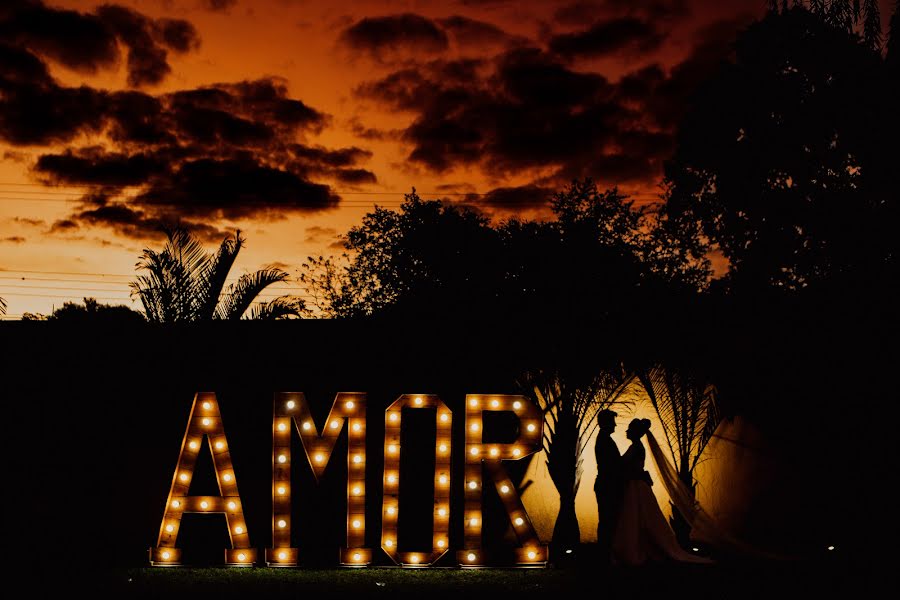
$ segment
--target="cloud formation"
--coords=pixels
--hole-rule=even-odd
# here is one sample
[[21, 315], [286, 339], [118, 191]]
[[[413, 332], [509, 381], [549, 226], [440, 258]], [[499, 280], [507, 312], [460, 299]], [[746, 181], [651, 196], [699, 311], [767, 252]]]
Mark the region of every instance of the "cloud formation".
[[367, 53], [377, 61], [385, 62], [401, 55], [423, 54], [438, 54], [448, 49], [449, 41], [446, 33], [431, 20], [413, 12], [393, 15], [362, 18], [341, 33], [340, 42], [351, 49]]
[[630, 56], [645, 54], [659, 48], [665, 38], [664, 34], [656, 29], [650, 22], [633, 17], [624, 17], [603, 21], [598, 21], [585, 30], [557, 35], [550, 40], [549, 46], [552, 51], [566, 58], [589, 56], [602, 56], [628, 49]]

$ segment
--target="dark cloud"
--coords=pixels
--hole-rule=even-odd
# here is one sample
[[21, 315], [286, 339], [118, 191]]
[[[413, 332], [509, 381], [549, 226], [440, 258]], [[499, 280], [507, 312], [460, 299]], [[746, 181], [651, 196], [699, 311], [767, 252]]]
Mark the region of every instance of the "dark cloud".
[[45, 221], [41, 219], [36, 219], [24, 217], [12, 217], [12, 222], [23, 225], [35, 227], [40, 227], [45, 225]]
[[338, 233], [336, 229], [328, 227], [316, 226], [306, 227], [306, 236], [305, 243], [312, 244], [318, 244], [326, 241], [330, 241], [337, 237]]
[[66, 233], [80, 229], [78, 223], [71, 219], [68, 218], [55, 221], [50, 228], [50, 233]]
[[118, 63], [120, 43], [128, 49], [126, 62], [129, 85], [136, 86], [158, 84], [169, 74], [168, 51], [183, 53], [197, 48], [200, 42], [196, 29], [188, 21], [171, 19], [153, 19], [130, 9], [116, 5], [102, 5], [91, 14], [49, 7], [39, 0], [13, 0], [0, 9], [0, 42], [53, 61], [80, 72], [95, 73], [101, 69], [113, 67]]
[[462, 47], [479, 47], [487, 45], [497, 45], [509, 43], [513, 38], [499, 27], [489, 23], [458, 15], [454, 15], [437, 21], [440, 25], [454, 37], [458, 45]]
[[450, 46], [445, 32], [429, 19], [413, 13], [405, 13], [394, 15], [363, 18], [345, 30], [340, 37], [341, 43], [357, 51], [365, 52], [379, 61], [386, 61], [403, 54], [432, 54], [444, 52]]
[[569, 59], [584, 56], [602, 56], [625, 50], [632, 56], [650, 52], [659, 48], [665, 38], [664, 34], [659, 31], [649, 22], [631, 16], [605, 21], [599, 21], [586, 30], [554, 36], [548, 43], [551, 50]]
[[231, 8], [237, 4], [238, 0], [203, 0], [203, 5], [208, 9], [212, 11], [223, 12], [227, 11]]
[[480, 197], [474, 196], [467, 197], [468, 201], [499, 212], [519, 212], [532, 208], [546, 207], [555, 190], [551, 188], [530, 184], [524, 186], [496, 188]]
[[78, 184], [123, 187], [140, 185], [167, 170], [167, 165], [159, 156], [143, 153], [128, 154], [120, 153], [108, 153], [98, 147], [80, 149], [79, 151], [67, 150], [59, 154], [42, 155], [38, 159], [34, 168], [39, 175], [46, 175], [48, 184]]
[[573, 26], [583, 26], [596, 20], [631, 16], [653, 21], [680, 19], [689, 16], [690, 12], [687, 0], [577, 0], [557, 8], [554, 14], [554, 19], [557, 23]]
[[0, 238], [0, 242], [10, 243], [15, 244], [21, 244], [26, 242], [26, 238], [19, 236], [8, 236], [10, 237]]
[[85, 224], [110, 228], [125, 237], [140, 239], [155, 238], [159, 237], [163, 228], [177, 223], [182, 224], [199, 237], [207, 241], [219, 241], [229, 233], [203, 222], [184, 222], [170, 214], [162, 216], [155, 216], [138, 209], [121, 204], [110, 204], [84, 209], [72, 217]]

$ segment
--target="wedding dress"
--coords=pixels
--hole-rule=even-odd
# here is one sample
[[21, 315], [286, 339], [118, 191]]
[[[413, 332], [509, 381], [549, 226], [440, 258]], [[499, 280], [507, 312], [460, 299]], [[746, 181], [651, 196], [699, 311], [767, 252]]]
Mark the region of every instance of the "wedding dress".
[[639, 439], [633, 442], [622, 457], [623, 474], [625, 478], [621, 507], [612, 546], [613, 559], [616, 563], [628, 566], [636, 566], [651, 562], [672, 561], [710, 564], [710, 560], [690, 553], [682, 549], [660, 508], [649, 483], [649, 474], [644, 470], [645, 450]]

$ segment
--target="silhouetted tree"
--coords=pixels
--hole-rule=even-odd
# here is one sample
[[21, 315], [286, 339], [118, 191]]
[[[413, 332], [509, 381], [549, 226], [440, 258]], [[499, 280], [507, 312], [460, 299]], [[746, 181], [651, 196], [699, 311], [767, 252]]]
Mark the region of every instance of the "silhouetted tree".
[[[224, 239], [216, 254], [207, 253], [198, 239], [183, 228], [166, 229], [167, 243], [161, 252], [145, 249], [137, 268], [148, 273], [131, 283], [132, 293], [140, 298], [147, 318], [151, 322], [166, 323], [214, 320], [234, 320], [242, 318], [262, 291], [270, 285], [287, 280], [289, 274], [279, 269], [269, 268], [242, 275], [235, 283], [225, 286], [228, 274], [245, 240], [237, 231], [233, 238]], [[250, 319], [275, 319], [301, 315], [306, 310], [303, 301], [289, 296], [282, 296], [253, 307], [249, 315]]]
[[96, 299], [85, 297], [83, 305], [76, 302], [65, 302], [62, 307], [55, 310], [45, 320], [63, 323], [86, 323], [100, 325], [125, 325], [145, 322], [144, 315], [124, 305], [111, 305], [98, 303]]
[[666, 167], [667, 203], [663, 211], [673, 226], [701, 232], [730, 260], [729, 282], [794, 289], [838, 276], [877, 277], [896, 262], [896, 237], [892, 230], [897, 208], [891, 153], [884, 150], [895, 145], [891, 123], [896, 121], [896, 110], [887, 91], [884, 61], [850, 34], [827, 25], [806, 10], [791, 10], [779, 15], [771, 14], [741, 35], [736, 43], [736, 58], [696, 94], [692, 108], [679, 129], [675, 154]]
[[1, 296], [0, 299], [0, 315], [5, 315], [7, 310], [7, 304], [5, 300]]
[[[680, 479], [691, 492], [695, 493], [696, 483], [693, 473], [703, 451], [710, 440], [720, 420], [715, 389], [706, 378], [690, 370], [657, 365], [651, 368], [639, 370], [637, 374], [659, 418]], [[672, 525], [681, 543], [686, 546], [689, 542], [690, 526], [680, 513], [673, 509]]]

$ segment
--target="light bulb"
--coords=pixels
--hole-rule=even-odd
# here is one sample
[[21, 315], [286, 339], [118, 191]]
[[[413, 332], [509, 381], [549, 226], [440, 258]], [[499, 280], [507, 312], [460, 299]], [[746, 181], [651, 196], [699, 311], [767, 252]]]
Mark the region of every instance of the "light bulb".
[[476, 423], [472, 423], [470, 426], [470, 430], [474, 432], [479, 430], [479, 425]]
[[522, 451], [518, 448], [514, 448], [512, 452], [513, 456], [516, 457], [520, 456], [521, 452]]
[[416, 397], [414, 401], [414, 402], [417, 406], [421, 406], [423, 403], [423, 399], [420, 397]]
[[166, 526], [165, 530], [170, 533], [174, 531], [174, 526], [171, 524], [170, 524]]
[[478, 525], [478, 519], [476, 518], [471, 518], [469, 522], [470, 526], [474, 527]]
[[469, 489], [471, 489], [473, 490], [477, 488], [477, 483], [474, 481], [470, 481], [468, 485]]
[[229, 510], [235, 510], [237, 505], [236, 504], [235, 502], [231, 501], [227, 504]]
[[399, 415], [395, 412], [394, 412], [389, 415], [389, 419], [391, 422], [395, 422], [399, 419]]
[[445, 444], [441, 444], [439, 447], [439, 451], [442, 453], [446, 453], [447, 451], [447, 445]]
[[201, 501], [200, 505], [201, 509], [207, 509], [209, 505], [207, 501]]
[[308, 421], [305, 421], [302, 426], [303, 430], [305, 431], [309, 431], [312, 427], [312, 423]]
[[339, 424], [339, 421], [337, 420], [332, 420], [330, 424], [330, 426], [333, 430], [334, 429], [338, 428]]
[[469, 402], [470, 407], [477, 407], [478, 403], [478, 402], [477, 398], [471, 398]]
[[178, 508], [180, 505], [180, 501], [178, 500], [173, 500], [172, 503], [172, 507], [174, 508]]
[[285, 463], [287, 459], [286, 455], [282, 454], [283, 455], [279, 455], [277, 459], [279, 463]]
[[226, 474], [223, 476], [223, 480], [226, 482], [231, 482], [232, 478], [232, 475], [228, 474]]
[[204, 404], [202, 405], [204, 410], [208, 410], [212, 407], [211, 406], [210, 402], [207, 401], [202, 403]]
[[184, 482], [188, 481], [189, 477], [186, 473], [182, 473], [179, 475], [179, 479], [183, 482]]
[[282, 551], [278, 553], [278, 559], [281, 560], [285, 560], [287, 557], [287, 553]]
[[294, 400], [289, 400], [286, 404], [287, 409], [291, 410], [295, 408], [296, 404]]
[[284, 487], [279, 487], [277, 490], [278, 494], [280, 495], [284, 495], [286, 491], [286, 488]]
[[442, 508], [441, 508], [437, 510], [438, 514], [438, 515], [442, 517], [446, 516], [446, 509]]
[[361, 431], [362, 427], [359, 423], [354, 423], [352, 427], [353, 431], [357, 432]]
[[355, 405], [353, 401], [352, 400], [345, 402], [345, 407], [348, 411], [349, 410], [353, 409]]
[[352, 521], [352, 527], [356, 529], [360, 528], [361, 526], [361, 521], [359, 520], [356, 520]]
[[475, 554], [473, 553], [469, 553], [467, 556], [467, 560], [471, 562], [474, 562], [476, 559], [477, 558]]
[[388, 475], [387, 478], [388, 483], [394, 483], [396, 480], [396, 476], [392, 474], [390, 475]]
[[477, 447], [472, 447], [470, 450], [470, 454], [474, 455], [473, 456], [478, 454], [479, 451]]
[[363, 460], [361, 455], [355, 455], [353, 459], [353, 463], [358, 464], [362, 463], [362, 459]]
[[354, 487], [352, 491], [353, 495], [360, 495], [361, 491], [361, 488], [357, 486], [358, 487]]
[[388, 449], [388, 453], [392, 454], [395, 453], [397, 448], [396, 445], [390, 444], [387, 449]]
[[244, 553], [239, 553], [237, 557], [239, 561], [244, 561], [246, 557]]
[[528, 424], [526, 429], [527, 429], [528, 432], [533, 432], [537, 429], [536, 428], [535, 424], [531, 423], [529, 424]]
[[442, 422], [446, 422], [449, 421], [449, 415], [446, 413], [442, 413], [440, 417], [440, 421]]
[[536, 552], [532, 551], [529, 551], [527, 555], [530, 560], [533, 560], [537, 557]]
[[494, 408], [498, 408], [499, 406], [499, 401], [495, 399], [491, 403], [491, 407]]
[[396, 510], [393, 506], [391, 506], [386, 509], [386, 513], [391, 516], [392, 516], [395, 514]]
[[520, 409], [522, 405], [520, 401], [515, 401], [513, 404], [513, 408], [516, 410], [518, 410]]
[[414, 564], [417, 564], [419, 561], [419, 556], [415, 554], [411, 555], [410, 556], [410, 562]]
[[324, 455], [320, 453], [316, 453], [318, 454], [315, 454], [314, 459], [317, 463], [321, 463], [324, 459]]
[[356, 561], [360, 561], [362, 557], [361, 558], [361, 554], [357, 553], [356, 552], [353, 556], [353, 560]]
[[282, 519], [278, 521], [277, 524], [279, 528], [283, 528], [286, 527], [286, 520]]
[[500, 489], [501, 493], [505, 494], [509, 492], [509, 486], [505, 485], [502, 485]]
[[171, 556], [169, 552], [167, 551], [163, 551], [165, 552], [162, 552], [161, 556], [164, 560], [168, 560], [170, 557]]
[[447, 478], [445, 475], [441, 475], [439, 478], [439, 483], [442, 484], [442, 485], [447, 483]]
[[208, 426], [211, 424], [211, 420], [208, 418], [204, 418], [202, 421], [203, 426]]
[[490, 455], [493, 457], [494, 457], [498, 456], [499, 452], [500, 451], [496, 448], [492, 448], [490, 451]]
[[190, 443], [189, 441], [188, 447], [193, 450], [197, 449], [198, 445], [196, 441], [191, 441]]
[[524, 520], [520, 517], [519, 517], [514, 520], [515, 525], [520, 526], [524, 523]]
[[387, 539], [386, 541], [385, 539], [385, 546], [390, 548], [391, 547], [393, 546], [393, 542], [391, 539]]
[[234, 530], [236, 534], [242, 534], [244, 530], [242, 526], [236, 526]]
[[438, 548], [444, 548], [446, 544], [446, 543], [443, 539], [439, 539], [436, 544]]
[[279, 423], [277, 427], [278, 431], [285, 431], [287, 428], [286, 424], [282, 422], [283, 423]]
[[224, 447], [224, 443], [221, 441], [217, 441], [215, 444], [215, 448], [218, 450], [222, 450]]

